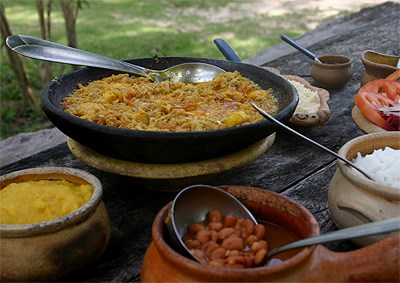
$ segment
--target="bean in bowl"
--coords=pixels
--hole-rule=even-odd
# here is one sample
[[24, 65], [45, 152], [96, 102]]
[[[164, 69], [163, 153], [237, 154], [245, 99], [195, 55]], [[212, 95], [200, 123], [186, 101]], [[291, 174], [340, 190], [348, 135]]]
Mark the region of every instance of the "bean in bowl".
[[208, 212], [207, 219], [202, 223], [194, 223], [189, 225], [187, 231], [183, 237], [183, 241], [195, 258], [208, 265], [233, 268], [246, 268], [258, 266], [265, 264], [265, 261], [268, 250], [268, 243], [265, 239], [266, 229], [264, 225], [255, 223], [249, 219], [245, 219], [232, 215], [222, 216], [221, 211], [216, 208]]

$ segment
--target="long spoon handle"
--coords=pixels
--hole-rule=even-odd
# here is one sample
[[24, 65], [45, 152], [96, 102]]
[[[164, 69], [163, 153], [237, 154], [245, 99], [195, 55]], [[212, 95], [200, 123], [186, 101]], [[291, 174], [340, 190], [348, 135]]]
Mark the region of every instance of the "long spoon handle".
[[315, 54], [303, 47], [293, 40], [284, 34], [281, 34], [281, 39], [289, 44], [310, 58], [317, 61], [317, 62], [321, 63], [321, 61], [317, 58]]
[[251, 104], [259, 113], [272, 122], [276, 124], [290, 132], [296, 135], [318, 147], [333, 155], [353, 168], [358, 171], [366, 177], [371, 180], [373, 180], [373, 178], [371, 177], [366, 173], [358, 167], [353, 164], [353, 163], [339, 155], [333, 151], [318, 143], [301, 134], [287, 126], [282, 123], [274, 118], [254, 103], [250, 102]]
[[215, 38], [217, 39], [214, 39], [214, 43], [227, 60], [238, 62], [241, 62], [240, 58], [238, 56], [228, 43], [223, 39], [219, 38]]
[[105, 56], [92, 53], [85, 51], [38, 38], [24, 35], [11, 35], [6, 39], [6, 43], [9, 48], [19, 54], [31, 58], [42, 60], [75, 65], [95, 67], [116, 70], [124, 72], [133, 73], [148, 77], [148, 75], [145, 68], [128, 63], [120, 60], [116, 60]]
[[267, 255], [268, 258], [279, 253], [289, 250], [307, 246], [312, 245], [325, 243], [333, 241], [349, 239], [360, 237], [382, 234], [396, 231], [400, 230], [400, 218], [394, 218], [386, 220], [379, 221], [343, 229], [325, 234], [297, 241], [275, 249], [270, 251]]

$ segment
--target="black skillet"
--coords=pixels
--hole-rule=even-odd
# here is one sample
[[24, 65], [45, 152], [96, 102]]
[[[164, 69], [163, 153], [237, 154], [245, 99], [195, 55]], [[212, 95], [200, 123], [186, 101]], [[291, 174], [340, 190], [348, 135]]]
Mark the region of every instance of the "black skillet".
[[[208, 159], [231, 153], [244, 148], [266, 137], [276, 130], [275, 126], [267, 120], [252, 124], [217, 130], [192, 132], [161, 132], [132, 130], [100, 125], [84, 120], [64, 112], [61, 103], [64, 97], [69, 96], [79, 83], [86, 84], [91, 81], [99, 79], [118, 73], [117, 71], [93, 68], [86, 68], [66, 74], [54, 80], [44, 88], [41, 94], [42, 109], [53, 124], [69, 137], [83, 145], [105, 155], [116, 158], [131, 161], [147, 163], [174, 163], [189, 162]], [[227, 71], [237, 70], [244, 76], [250, 79], [265, 89], [272, 88], [278, 100], [279, 111], [274, 117], [284, 123], [288, 121], [292, 115], [298, 102], [298, 93], [284, 78], [260, 67], [243, 63], [203, 58], [175, 57], [155, 57], [130, 60], [127, 61], [146, 68], [162, 70], [177, 64], [188, 62], [202, 62], [215, 65]]]

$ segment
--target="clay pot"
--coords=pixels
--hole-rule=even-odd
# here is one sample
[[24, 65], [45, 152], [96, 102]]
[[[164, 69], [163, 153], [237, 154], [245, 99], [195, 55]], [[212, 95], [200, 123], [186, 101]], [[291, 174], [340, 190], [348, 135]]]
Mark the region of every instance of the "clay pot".
[[311, 69], [311, 75], [315, 82], [320, 86], [324, 88], [334, 89], [343, 87], [352, 77], [352, 70], [351, 68], [352, 64], [351, 60], [347, 57], [338, 55], [325, 55], [317, 58], [323, 63], [316, 62], [314, 59]]
[[361, 79], [361, 87], [368, 82], [378, 79], [382, 79], [386, 77], [398, 69], [396, 66], [400, 58], [400, 56], [389, 55], [377, 52], [370, 50], [366, 50], [361, 53], [360, 58], [365, 68], [365, 71]]
[[[400, 216], [400, 189], [381, 184], [370, 180], [355, 170], [346, 165], [342, 161], [338, 161], [338, 167], [330, 183], [328, 197], [330, 213], [336, 225], [340, 228], [344, 228], [353, 226]], [[381, 132], [361, 136], [349, 141], [339, 150], [338, 154], [343, 157], [351, 160], [357, 156], [357, 151], [363, 155], [370, 154], [375, 150], [384, 148], [388, 146], [394, 149], [400, 149], [400, 132]], [[375, 236], [365, 237], [353, 240], [357, 245], [364, 246], [373, 243], [384, 238], [382, 235]]]
[[[243, 269], [234, 269], [205, 266], [178, 253], [170, 246], [166, 231], [165, 219], [171, 204], [170, 202], [159, 212], [154, 221], [152, 229], [152, 242], [145, 255], [142, 267], [141, 280], [147, 282], [252, 282], [277, 281], [281, 282], [324, 281], [362, 281], [383, 280], [394, 281], [400, 278], [398, 267], [400, 248], [398, 244], [399, 237], [390, 237], [380, 242], [356, 251], [344, 253], [335, 253], [320, 245], [302, 249], [291, 257], [279, 263], [262, 267]], [[315, 219], [310, 212], [290, 199], [275, 193], [255, 188], [238, 186], [223, 186], [223, 188], [243, 202], [258, 220], [276, 223], [296, 233], [301, 237], [309, 237], [319, 234], [319, 227]]]
[[11, 183], [33, 180], [52, 179], [64, 179], [77, 184], [89, 183], [95, 188], [92, 197], [85, 205], [66, 215], [55, 219], [35, 224], [0, 225], [0, 257], [1, 281], [51, 281], [78, 269], [83, 268], [101, 255], [109, 242], [110, 232], [110, 223], [107, 211], [102, 199], [102, 185], [96, 177], [84, 171], [70, 168], [56, 167], [42, 167], [14, 172], [0, 177], [0, 190]]

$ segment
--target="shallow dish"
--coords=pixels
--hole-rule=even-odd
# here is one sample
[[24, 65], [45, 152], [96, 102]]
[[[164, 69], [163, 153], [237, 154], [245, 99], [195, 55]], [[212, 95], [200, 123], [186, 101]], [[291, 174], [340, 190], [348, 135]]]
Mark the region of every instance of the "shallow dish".
[[314, 126], [323, 124], [328, 120], [331, 115], [329, 108], [328, 103], [327, 103], [330, 97], [328, 91], [324, 89], [315, 87], [311, 85], [304, 79], [300, 77], [291, 75], [284, 75], [286, 79], [298, 82], [302, 84], [307, 88], [313, 91], [317, 92], [320, 99], [320, 107], [316, 113], [294, 113], [289, 122], [290, 124], [298, 126]]
[[[338, 167], [330, 183], [328, 195], [329, 207], [333, 220], [339, 228], [343, 228], [400, 216], [400, 188], [396, 188], [375, 182], [368, 179], [342, 162], [338, 160]], [[341, 156], [350, 160], [356, 157], [359, 151], [362, 155], [370, 154], [377, 149], [382, 149], [387, 146], [396, 149], [400, 149], [400, 132], [382, 132], [364, 135], [351, 140], [341, 147], [338, 153]], [[382, 236], [373, 236], [352, 240], [357, 244], [361, 246], [367, 245], [382, 239]]]
[[151, 189], [163, 191], [178, 191], [187, 186], [199, 183], [206, 183], [217, 176], [227, 171], [241, 166], [256, 159], [266, 152], [272, 145], [275, 139], [275, 133], [246, 148], [233, 153], [207, 160], [194, 162], [171, 164], [151, 164], [120, 160], [103, 155], [83, 146], [71, 139], [67, 138], [67, 143], [73, 155], [83, 162], [97, 169], [115, 174], [131, 177], [137, 183]]
[[107, 211], [102, 199], [102, 185], [96, 177], [84, 171], [65, 167], [44, 167], [23, 170], [7, 174], [0, 177], [0, 190], [9, 184], [27, 181], [40, 180], [64, 179], [75, 184], [91, 184], [94, 188], [92, 196], [87, 203], [76, 210], [61, 217], [35, 224], [0, 225], [0, 253], [1, 281], [52, 281], [76, 270], [83, 268], [101, 255], [108, 244], [110, 236], [110, 223]]
[[[157, 214], [152, 227], [152, 242], [145, 255], [141, 271], [141, 282], [284, 282], [343, 282], [356, 281], [360, 282], [377, 281], [398, 281], [400, 276], [398, 266], [400, 250], [399, 237], [390, 237], [373, 245], [352, 252], [340, 253], [333, 252], [320, 245], [297, 250], [281, 262], [265, 266], [244, 269], [236, 268], [227, 268], [203, 265], [178, 253], [170, 244], [171, 242], [167, 235], [165, 221], [171, 206], [170, 202]], [[319, 234], [319, 226], [312, 214], [303, 207], [292, 200], [279, 194], [261, 189], [242, 186], [221, 186], [221, 188], [239, 199], [250, 210], [257, 220], [270, 222], [286, 228], [295, 233], [300, 237], [311, 237]]]
[[[117, 72], [101, 69], [87, 68], [64, 75], [52, 81], [42, 92], [41, 97], [42, 107], [49, 120], [65, 134], [79, 143], [100, 153], [120, 159], [138, 162], [151, 163], [170, 163], [189, 162], [204, 160], [231, 153], [247, 147], [273, 133], [276, 129], [272, 123], [266, 120], [252, 124], [218, 130], [193, 132], [170, 132], [140, 131], [111, 127], [92, 123], [71, 115], [63, 111], [61, 103], [64, 97], [68, 96], [80, 83], [85, 84], [90, 81], [103, 78]], [[164, 69], [177, 64], [187, 62], [204, 62], [218, 66], [227, 71], [232, 71], [236, 70], [259, 85], [263, 89], [273, 88], [274, 94], [277, 98], [279, 111], [274, 117], [281, 121], [286, 123], [292, 115], [298, 101], [297, 91], [282, 77], [257, 66], [236, 62], [199, 58], [165, 57], [163, 58], [150, 58], [130, 60], [134, 64], [153, 69]]]

